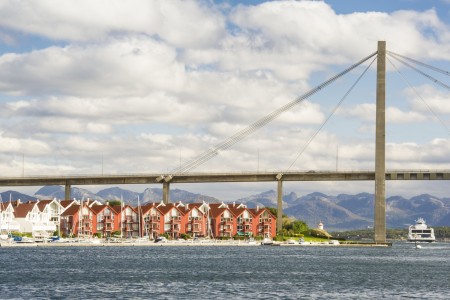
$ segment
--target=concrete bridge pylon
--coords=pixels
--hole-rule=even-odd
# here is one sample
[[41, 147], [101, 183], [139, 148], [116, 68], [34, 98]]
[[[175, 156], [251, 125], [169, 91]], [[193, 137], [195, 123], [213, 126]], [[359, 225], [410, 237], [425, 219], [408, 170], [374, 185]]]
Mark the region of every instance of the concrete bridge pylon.
[[376, 95], [376, 129], [375, 162], [375, 193], [374, 216], [374, 241], [377, 243], [386, 243], [386, 210], [385, 187], [385, 181], [386, 177], [385, 170], [385, 108], [386, 58], [386, 41], [378, 41], [377, 60], [377, 72]]

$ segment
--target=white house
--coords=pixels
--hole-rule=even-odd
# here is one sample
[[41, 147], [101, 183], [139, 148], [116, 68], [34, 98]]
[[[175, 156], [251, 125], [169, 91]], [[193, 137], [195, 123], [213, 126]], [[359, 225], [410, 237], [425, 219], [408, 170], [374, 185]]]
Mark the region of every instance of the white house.
[[9, 202], [0, 202], [0, 230], [1, 238], [7, 238], [9, 233], [13, 231], [19, 231], [20, 229], [18, 222], [16, 222], [14, 214], [14, 210], [13, 205]]
[[21, 204], [14, 208], [14, 212], [15, 218], [20, 226], [21, 232], [28, 233], [32, 233], [33, 236], [48, 236], [52, 234], [57, 228], [56, 224], [53, 222], [51, 220], [52, 213], [48, 205], [43, 206], [43, 212], [39, 209], [38, 202], [26, 202], [28, 203]]
[[47, 219], [51, 222], [55, 224], [57, 230], [59, 231], [60, 228], [61, 214], [65, 209], [61, 204], [60, 201], [57, 201], [56, 198], [52, 200], [39, 200], [38, 203], [38, 207], [41, 212], [41, 220], [45, 221]]

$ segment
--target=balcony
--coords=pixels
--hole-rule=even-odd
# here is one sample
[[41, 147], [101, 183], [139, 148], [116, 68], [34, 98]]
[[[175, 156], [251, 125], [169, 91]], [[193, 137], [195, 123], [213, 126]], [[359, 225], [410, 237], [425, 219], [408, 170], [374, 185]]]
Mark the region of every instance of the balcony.
[[21, 228], [20, 227], [18, 223], [14, 221], [12, 221], [8, 222], [0, 223], [0, 230], [3, 230], [7, 231], [12, 230], [17, 231]]
[[197, 233], [202, 232], [201, 228], [194, 228], [190, 231], [193, 233]]
[[174, 217], [170, 217], [168, 223], [166, 224], [177, 224], [181, 223], [181, 217], [176, 216]]
[[52, 223], [53, 224], [45, 223], [35, 224], [37, 223], [33, 224], [32, 225], [32, 231], [55, 231], [56, 229], [56, 225]]
[[106, 223], [112, 223], [114, 221], [112, 217], [110, 216], [104, 216], [103, 218], [103, 222]]
[[134, 220], [132, 216], [127, 216], [124, 218], [124, 222], [129, 223], [135, 222], [134, 221]]
[[231, 218], [221, 218], [221, 223], [220, 223], [221, 225], [225, 225], [229, 226], [233, 224], [233, 219]]
[[159, 217], [157, 218], [150, 218], [147, 220], [146, 221], [147, 224], [158, 224], [160, 223], [160, 219]]
[[230, 226], [224, 226], [222, 227], [221, 225], [220, 232], [228, 232], [228, 233], [232, 231], [232, 227]]
[[194, 227], [198, 227], [203, 225], [203, 221], [195, 220], [196, 221], [192, 221], [186, 224], [191, 225], [192, 229]]
[[222, 232], [218, 235], [221, 237], [231, 237], [231, 234], [228, 232]]

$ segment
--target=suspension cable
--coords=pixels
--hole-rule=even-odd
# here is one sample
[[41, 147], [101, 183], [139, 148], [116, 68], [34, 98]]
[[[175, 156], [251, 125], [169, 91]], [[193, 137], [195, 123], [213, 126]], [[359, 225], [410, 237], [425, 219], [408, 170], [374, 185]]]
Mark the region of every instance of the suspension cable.
[[423, 76], [427, 78], [437, 84], [449, 90], [450, 90], [450, 86], [449, 86], [441, 81], [426, 73], [416, 68], [408, 63], [402, 59], [393, 55], [389, 55], [393, 58], [417, 72]]
[[350, 93], [367, 71], [376, 59], [376, 57], [375, 57], [353, 84], [331, 111], [331, 112], [325, 120], [321, 125], [310, 137], [307, 142], [299, 152], [294, 160], [286, 170], [286, 172], [289, 171], [299, 158], [304, 152], [313, 140], [323, 128], [335, 113]]
[[368, 56], [336, 75], [299, 97], [260, 119], [221, 142], [210, 148], [206, 151], [195, 157], [179, 167], [172, 170], [171, 174], [181, 174], [186, 173], [208, 161], [213, 157], [219, 154], [219, 152], [229, 148], [240, 141], [275, 119], [282, 113], [287, 111], [330, 84], [368, 60], [377, 54], [377, 51]]
[[389, 62], [400, 75], [404, 82], [408, 85], [410, 89], [412, 89], [415, 94], [425, 105], [430, 112], [434, 117], [444, 128], [447, 132], [447, 134], [450, 134], [450, 130], [447, 126], [428, 104], [418, 92], [410, 83], [406, 78], [400, 71], [394, 63], [387, 57], [387, 59]]
[[390, 54], [399, 57], [414, 63], [425, 67], [435, 71], [438, 72], [439, 72], [448, 76], [450, 76], [450, 72], [444, 70], [430, 65], [424, 63], [402, 55], [395, 53], [396, 52], [387, 51], [389, 55]]

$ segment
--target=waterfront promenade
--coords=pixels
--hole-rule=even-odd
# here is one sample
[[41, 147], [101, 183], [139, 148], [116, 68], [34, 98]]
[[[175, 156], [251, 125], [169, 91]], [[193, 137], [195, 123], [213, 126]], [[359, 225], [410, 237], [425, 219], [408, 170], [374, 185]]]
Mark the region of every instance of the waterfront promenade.
[[135, 246], [142, 247], [158, 247], [162, 246], [167, 247], [175, 247], [179, 246], [183, 247], [206, 247], [215, 246], [219, 247], [224, 246], [250, 247], [261, 246], [267, 247], [269, 246], [298, 247], [309, 247], [313, 246], [328, 247], [388, 247], [392, 245], [391, 243], [344, 243], [314, 242], [295, 243], [295, 244], [284, 242], [275, 242], [271, 245], [262, 245], [260, 240], [252, 242], [236, 240], [232, 241], [228, 240], [212, 240], [190, 241], [174, 241], [160, 242], [156, 243], [152, 241], [137, 241], [111, 242], [99, 240], [99, 241], [84, 241], [80, 242], [76, 241], [70, 242], [33, 242], [27, 243], [5, 242], [0, 242], [0, 247], [131, 247]]

